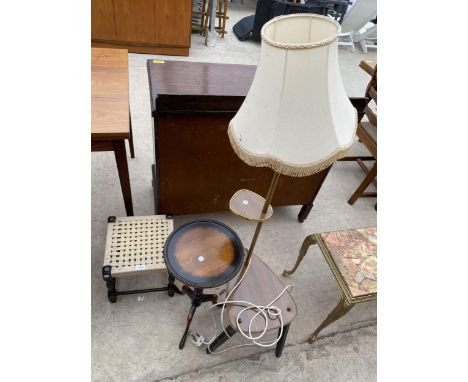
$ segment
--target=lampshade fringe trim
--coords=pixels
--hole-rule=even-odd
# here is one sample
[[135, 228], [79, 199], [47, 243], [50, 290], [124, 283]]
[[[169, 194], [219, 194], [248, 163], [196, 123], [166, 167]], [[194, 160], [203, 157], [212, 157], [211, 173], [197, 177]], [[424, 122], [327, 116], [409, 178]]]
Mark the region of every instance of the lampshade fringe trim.
[[247, 150], [240, 145], [230, 123], [228, 129], [228, 135], [232, 148], [242, 161], [251, 166], [256, 167], [268, 167], [280, 174], [293, 177], [299, 177], [310, 176], [323, 170], [330, 166], [336, 161], [346, 156], [347, 152], [354, 142], [354, 138], [356, 133], [357, 123], [357, 119], [355, 129], [350, 143], [340, 147], [323, 159], [309, 164], [299, 165], [288, 163], [271, 156], [255, 154]]

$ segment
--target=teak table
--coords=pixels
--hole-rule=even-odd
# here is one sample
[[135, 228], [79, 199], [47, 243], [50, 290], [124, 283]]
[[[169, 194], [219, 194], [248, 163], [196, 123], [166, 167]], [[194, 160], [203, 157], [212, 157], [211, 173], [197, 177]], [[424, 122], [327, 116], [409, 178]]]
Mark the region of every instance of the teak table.
[[128, 51], [121, 49], [92, 48], [92, 64], [91, 68], [92, 86], [92, 104], [91, 151], [114, 151], [127, 216], [133, 216], [133, 207], [125, 144], [125, 140], [129, 138], [131, 156], [134, 157], [133, 143], [129, 107], [128, 84]]

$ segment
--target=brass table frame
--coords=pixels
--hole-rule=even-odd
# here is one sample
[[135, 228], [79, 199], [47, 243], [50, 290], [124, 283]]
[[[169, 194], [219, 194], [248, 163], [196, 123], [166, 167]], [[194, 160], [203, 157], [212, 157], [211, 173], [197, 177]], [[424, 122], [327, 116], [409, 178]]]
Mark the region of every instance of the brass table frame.
[[310, 246], [317, 244], [321, 250], [342, 292], [341, 298], [339, 302], [326, 318], [315, 330], [308, 340], [310, 344], [314, 342], [319, 334], [323, 329], [349, 312], [355, 304], [375, 300], [377, 299], [377, 293], [366, 294], [355, 297], [353, 297], [331, 254], [319, 234], [312, 234], [305, 238], [300, 249], [296, 262], [292, 270], [288, 271], [284, 269], [283, 273], [283, 277], [288, 277], [294, 273], [305, 256]]

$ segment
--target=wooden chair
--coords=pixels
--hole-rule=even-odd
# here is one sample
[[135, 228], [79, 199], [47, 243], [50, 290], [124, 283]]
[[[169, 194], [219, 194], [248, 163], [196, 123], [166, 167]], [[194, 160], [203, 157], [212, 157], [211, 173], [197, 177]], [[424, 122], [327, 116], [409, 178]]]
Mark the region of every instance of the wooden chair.
[[[366, 107], [365, 111], [368, 121], [361, 121], [357, 128], [357, 135], [362, 144], [368, 149], [375, 161], [371, 169], [364, 164], [363, 158], [356, 158], [356, 161], [366, 174], [367, 175], [347, 202], [352, 206], [359, 197], [377, 197], [377, 192], [364, 192], [371, 183], [377, 188], [377, 183], [376, 179], [377, 171], [377, 114], [369, 104]], [[366, 92], [366, 96], [373, 100], [377, 106], [377, 67], [375, 67], [372, 76], [372, 78], [367, 87]]]
[[[227, 33], [226, 28], [226, 20], [230, 18], [227, 16], [228, 4], [228, 0], [216, 0], [216, 4], [217, 6], [216, 11], [217, 25], [215, 25], [215, 31], [222, 36], [220, 37], [224, 39], [224, 35]], [[202, 21], [203, 25], [200, 34], [206, 36], [207, 31], [211, 16], [211, 3], [206, 0], [203, 1]]]
[[[266, 264], [254, 254], [251, 259], [251, 264], [242, 282], [235, 290], [228, 300], [248, 301], [257, 305], [266, 305], [270, 303], [283, 291], [284, 287], [280, 280]], [[223, 330], [207, 349], [208, 354], [214, 351], [240, 330], [247, 334], [249, 331], [249, 323], [257, 311], [249, 310], [244, 312], [237, 318], [239, 313], [245, 307], [240, 305], [228, 304], [226, 308], [230, 324], [226, 329], [227, 335]], [[278, 335], [281, 336], [277, 343], [275, 352], [276, 357], [280, 357], [284, 347], [290, 324], [297, 314], [297, 308], [295, 303], [290, 294], [286, 291], [278, 300], [274, 302], [274, 305], [281, 309], [283, 321], [282, 328], [279, 318], [269, 320], [268, 325], [268, 330], [278, 330]], [[263, 331], [265, 322], [263, 317], [259, 315], [253, 321], [251, 327], [253, 333], [260, 333]], [[228, 295], [237, 282], [239, 275], [228, 283], [227, 290]]]

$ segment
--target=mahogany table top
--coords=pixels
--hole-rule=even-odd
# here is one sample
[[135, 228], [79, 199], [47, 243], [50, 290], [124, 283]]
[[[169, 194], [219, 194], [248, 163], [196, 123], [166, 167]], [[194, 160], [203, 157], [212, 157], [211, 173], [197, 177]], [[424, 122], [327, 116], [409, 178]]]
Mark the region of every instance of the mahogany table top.
[[218, 286], [226, 283], [238, 273], [242, 265], [244, 256], [244, 249], [241, 241], [235, 232], [227, 226], [219, 222], [211, 220], [199, 220], [184, 225], [175, 230], [167, 239], [164, 250], [164, 259], [169, 272], [177, 279], [193, 287], [208, 288]]

